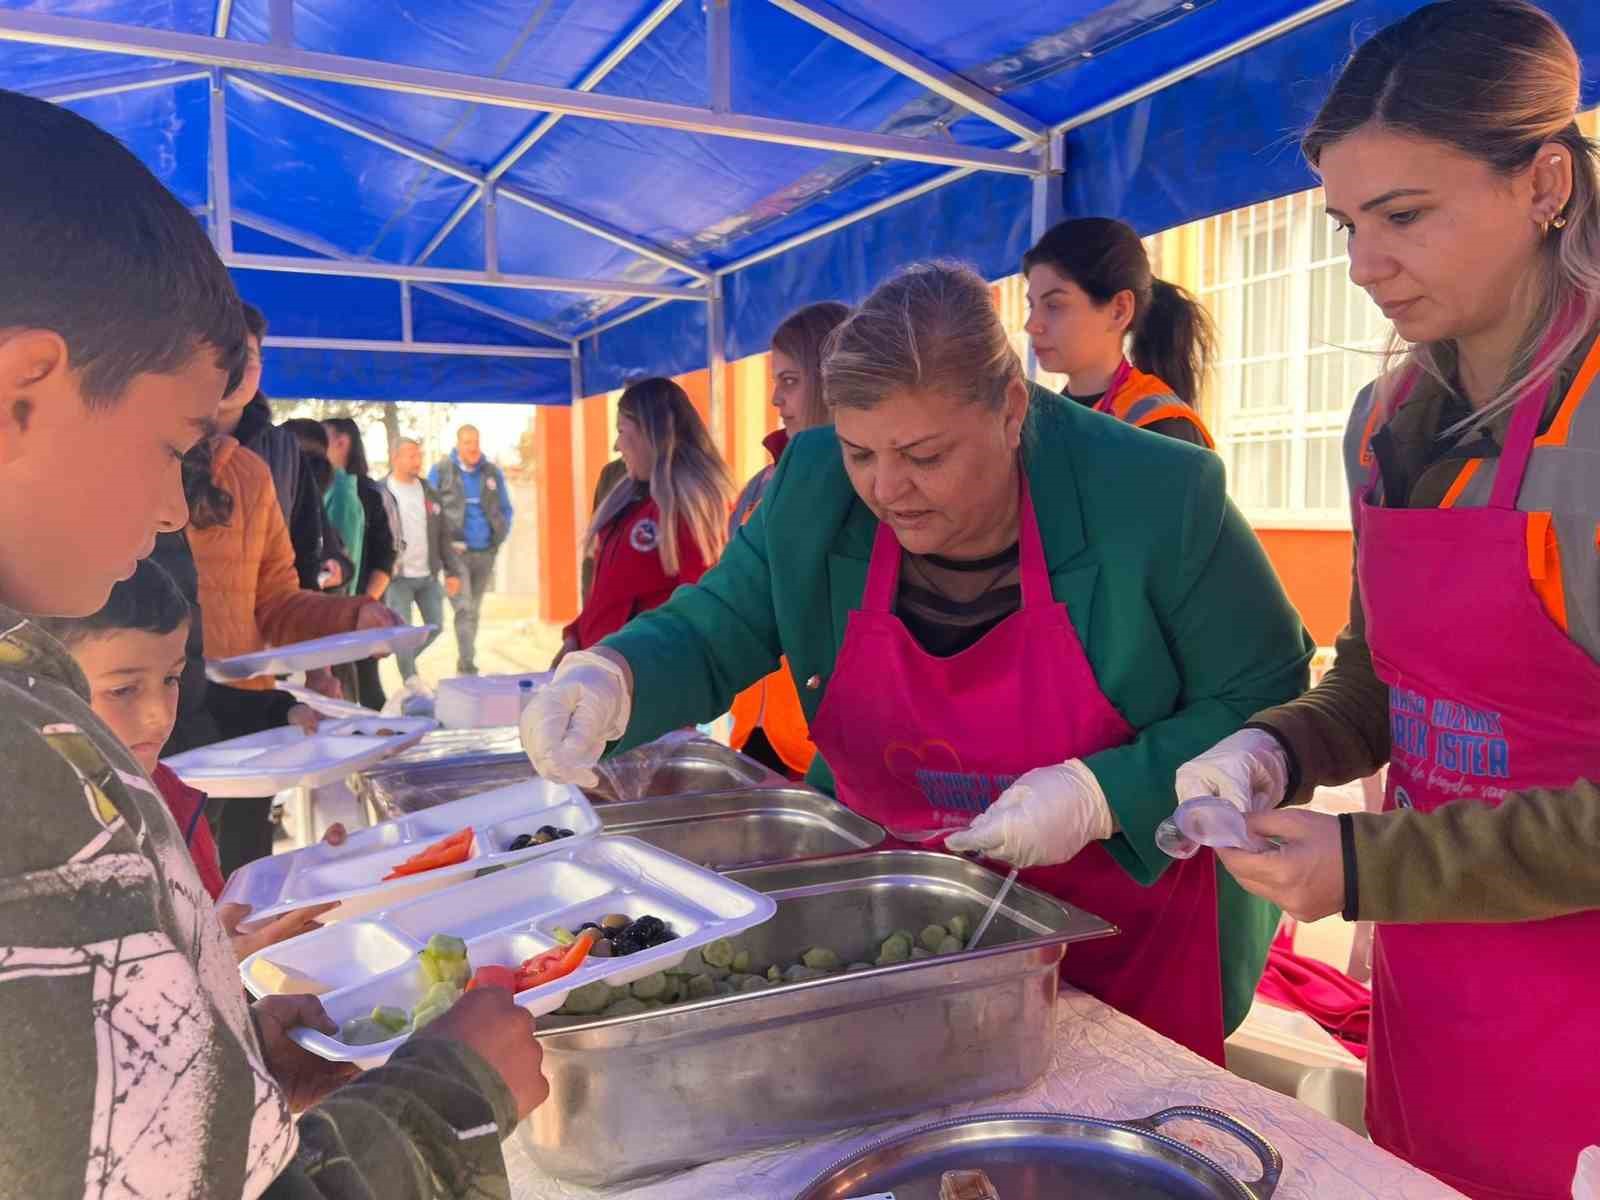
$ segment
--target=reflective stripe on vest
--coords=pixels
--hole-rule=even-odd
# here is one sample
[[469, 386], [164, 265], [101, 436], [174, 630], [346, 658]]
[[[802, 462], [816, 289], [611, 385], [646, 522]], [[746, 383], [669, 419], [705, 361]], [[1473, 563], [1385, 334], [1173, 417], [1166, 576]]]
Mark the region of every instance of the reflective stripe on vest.
[[1155, 376], [1130, 368], [1126, 378], [1106, 407], [1111, 415], [1138, 428], [1146, 428], [1161, 421], [1175, 419], [1189, 421], [1198, 432], [1205, 447], [1215, 449], [1214, 441], [1199, 415], [1188, 405], [1182, 402], [1165, 382]]
[[[1529, 514], [1529, 578], [1551, 618], [1596, 660], [1600, 662], [1600, 382], [1600, 344], [1597, 340], [1547, 432], [1536, 440], [1516, 506]], [[1469, 508], [1486, 506], [1493, 489], [1498, 459], [1466, 459], [1440, 506]]]

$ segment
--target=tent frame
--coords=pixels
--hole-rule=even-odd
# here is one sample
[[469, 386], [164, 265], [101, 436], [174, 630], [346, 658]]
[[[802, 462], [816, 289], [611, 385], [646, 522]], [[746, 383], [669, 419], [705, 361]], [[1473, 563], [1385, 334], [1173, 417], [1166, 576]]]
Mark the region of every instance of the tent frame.
[[[229, 41], [232, 0], [220, 0], [211, 37], [0, 9], [0, 40], [159, 59], [168, 65], [119, 72], [51, 89], [42, 97], [60, 103], [209, 79], [210, 128], [207, 214], [218, 253], [231, 268], [394, 280], [401, 286], [401, 341], [269, 337], [266, 345], [287, 348], [570, 359], [572, 401], [582, 399], [581, 343], [675, 301], [706, 303], [713, 430], [722, 433], [725, 354], [724, 280], [729, 276], [982, 171], [1028, 175], [1032, 180], [1031, 231], [1036, 238], [1048, 225], [1063, 168], [1064, 135], [1338, 10], [1354, 0], [1310, 0], [1280, 20], [1052, 127], [1044, 124], [955, 72], [943, 68], [823, 0], [765, 0], [1019, 139], [1008, 149], [993, 149], [748, 115], [732, 111], [730, 0], [706, 0], [708, 108], [597, 94], [594, 88], [684, 2], [662, 0], [571, 88], [558, 88], [302, 50], [293, 45], [293, 0], [270, 0], [268, 44]], [[521, 159], [565, 117], [596, 119], [865, 156], [874, 160], [923, 162], [952, 168], [938, 176], [718, 268], [709, 268], [580, 211], [502, 181]], [[233, 210], [227, 170], [226, 102], [229, 83], [470, 184], [473, 188], [409, 265], [355, 258], [315, 238]], [[284, 88], [275, 77], [303, 78], [543, 113], [544, 117], [487, 171], [480, 171], [398, 134]], [[500, 270], [498, 214], [502, 198], [583, 231], [690, 279], [683, 285], [509, 274]], [[642, 298], [649, 302], [572, 335], [455, 292], [456, 285]], [[411, 291], [418, 288], [561, 343], [566, 347], [417, 342], [412, 337]], [[464, 218], [479, 204], [485, 212], [485, 256], [481, 271], [426, 265]], [[241, 254], [232, 247], [235, 221], [322, 256]]]

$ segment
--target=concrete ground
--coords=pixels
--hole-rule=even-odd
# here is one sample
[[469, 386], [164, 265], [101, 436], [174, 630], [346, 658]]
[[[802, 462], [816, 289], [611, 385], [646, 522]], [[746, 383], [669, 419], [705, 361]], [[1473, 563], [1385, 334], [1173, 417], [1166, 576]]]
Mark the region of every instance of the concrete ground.
[[[492, 593], [485, 598], [477, 642], [477, 664], [482, 675], [545, 671], [561, 646], [560, 627], [536, 618], [536, 598], [528, 595], [507, 595]], [[455, 675], [458, 652], [452, 613], [447, 604], [442, 634], [418, 658], [418, 673], [430, 686]], [[386, 693], [392, 693], [401, 685], [396, 660], [391, 656], [380, 661], [380, 678]]]

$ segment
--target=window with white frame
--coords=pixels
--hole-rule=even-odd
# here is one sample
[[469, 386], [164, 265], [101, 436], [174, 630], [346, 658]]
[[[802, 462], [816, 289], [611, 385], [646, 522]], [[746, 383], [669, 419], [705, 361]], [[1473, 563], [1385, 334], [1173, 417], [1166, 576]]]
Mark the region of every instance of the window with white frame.
[[[1349, 512], [1341, 443], [1348, 412], [1356, 392], [1376, 375], [1390, 328], [1365, 293], [1350, 282], [1342, 237], [1324, 213], [1322, 194], [1315, 190], [1261, 203], [1192, 225], [1197, 292], [1215, 318], [1219, 339], [1217, 372], [1212, 384], [1210, 408], [1220, 451], [1228, 465], [1230, 492], [1254, 524], [1262, 526], [1347, 526]], [[1163, 240], [1189, 232], [1182, 230], [1162, 235]]]

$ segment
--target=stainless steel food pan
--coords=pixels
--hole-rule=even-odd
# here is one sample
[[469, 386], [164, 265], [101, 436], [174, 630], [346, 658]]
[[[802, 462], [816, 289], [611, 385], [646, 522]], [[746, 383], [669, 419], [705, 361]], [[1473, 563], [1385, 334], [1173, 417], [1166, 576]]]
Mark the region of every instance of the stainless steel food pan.
[[[782, 786], [788, 782], [751, 759], [717, 743], [698, 739], [645, 746], [603, 764], [601, 785], [588, 791], [591, 801], [606, 803], [652, 797], [718, 792], [755, 787]], [[465, 753], [457, 757], [412, 763], [383, 764], [353, 778], [352, 787], [376, 820], [397, 817], [531, 778], [534, 771], [520, 747], [504, 751]]]
[[[993, 1114], [947, 1120], [877, 1141], [819, 1175], [794, 1200], [840, 1200], [891, 1192], [896, 1200], [940, 1200], [940, 1180], [946, 1171], [982, 1170], [1005, 1200], [1270, 1200], [1280, 1177], [1283, 1163], [1276, 1149], [1252, 1129], [1218, 1110], [1182, 1105], [1132, 1122], [1050, 1114]], [[1262, 1176], [1254, 1183], [1242, 1183], [1211, 1159], [1159, 1130], [1176, 1120], [1197, 1121], [1226, 1132], [1246, 1145], [1259, 1160]]]
[[[1048, 1065], [1060, 961], [1069, 943], [1115, 932], [1107, 923], [1022, 885], [1007, 896], [982, 949], [604, 1020], [542, 1017], [540, 1035], [551, 1096], [520, 1129], [528, 1150], [543, 1169], [563, 1179], [597, 1186], [739, 1154], [761, 1146], [1024, 1087], [1038, 1078]], [[731, 877], [777, 899], [777, 916], [736, 939], [759, 962], [795, 961], [806, 948], [824, 944], [844, 956], [874, 958], [878, 940], [895, 928], [917, 929], [961, 913], [975, 924], [1003, 879], [963, 858], [918, 851], [880, 851], [730, 873]]]
[[632, 836], [702, 866], [721, 871], [851, 853], [874, 848], [885, 840], [886, 830], [822, 794], [802, 787], [771, 787], [711, 794], [655, 798], [597, 806], [605, 833]]

